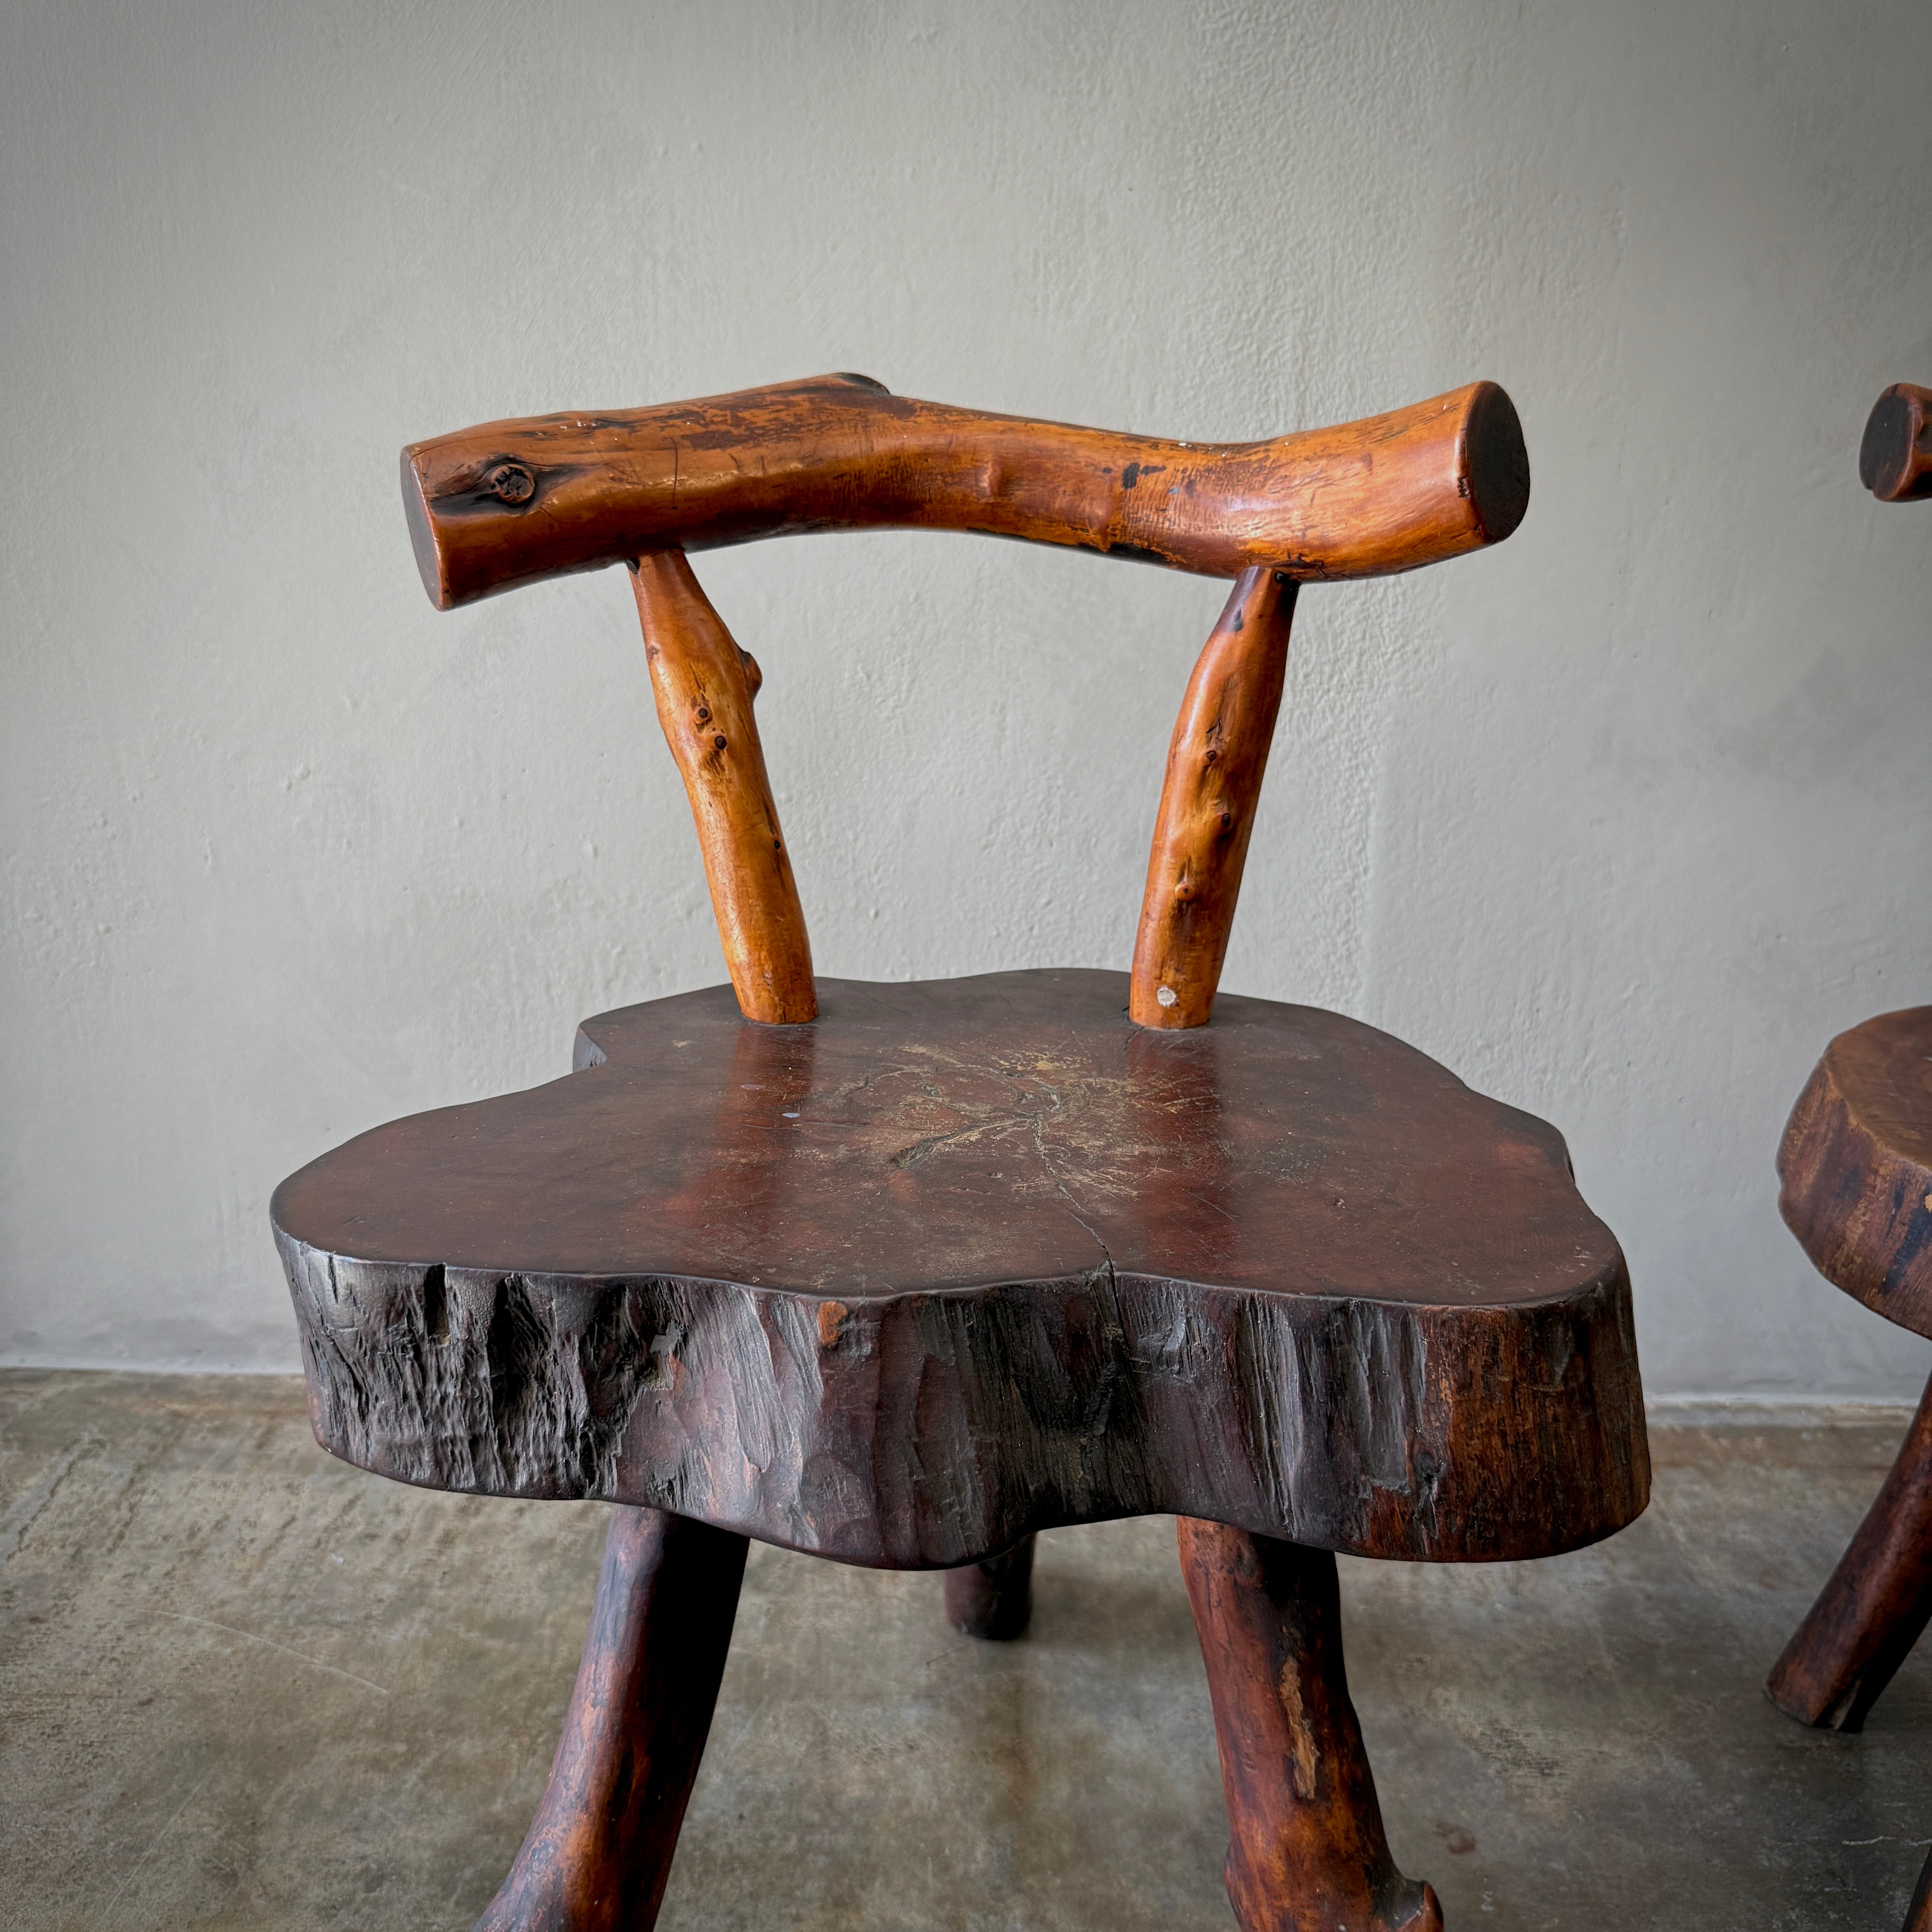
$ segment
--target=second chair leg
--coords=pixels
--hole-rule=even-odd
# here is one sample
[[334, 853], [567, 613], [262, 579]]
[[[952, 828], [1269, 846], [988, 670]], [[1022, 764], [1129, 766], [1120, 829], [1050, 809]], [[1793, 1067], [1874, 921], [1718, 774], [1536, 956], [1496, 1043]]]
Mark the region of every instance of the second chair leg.
[[1231, 1832], [1226, 1883], [1243, 1932], [1441, 1932], [1442, 1913], [1432, 1888], [1397, 1871], [1389, 1850], [1358, 1720], [1347, 1690], [1342, 1654], [1338, 1583], [1334, 1555], [1186, 1517], [1178, 1521], [1180, 1558], [1208, 1676]]
[[1034, 1551], [1034, 1538], [1030, 1535], [1009, 1551], [986, 1561], [944, 1572], [944, 1606], [949, 1622], [962, 1634], [985, 1639], [1006, 1641], [1022, 1636], [1028, 1624], [1030, 1610], [1030, 1586]]
[[1766, 1682], [1767, 1693], [1780, 1708], [1804, 1724], [1853, 1732], [1861, 1729], [1867, 1714], [1932, 1617], [1932, 1383], [1928, 1383], [1908, 1435], [1878, 1496], [1811, 1610], [1791, 1639]]
[[1913, 1895], [1901, 1932], [1932, 1932], [1932, 1854], [1928, 1854]]
[[647, 1932], [655, 1921], [718, 1695], [748, 1551], [746, 1538], [652, 1510], [614, 1507], [589, 1633], [548, 1786], [512, 1870], [475, 1928], [480, 1932]]

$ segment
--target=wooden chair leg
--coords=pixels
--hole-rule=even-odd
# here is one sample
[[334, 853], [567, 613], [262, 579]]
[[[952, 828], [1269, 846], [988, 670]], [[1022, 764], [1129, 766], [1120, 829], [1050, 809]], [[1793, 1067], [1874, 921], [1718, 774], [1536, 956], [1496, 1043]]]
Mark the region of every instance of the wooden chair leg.
[[746, 1538], [653, 1510], [615, 1506], [588, 1636], [548, 1786], [516, 1862], [475, 1932], [646, 1932], [656, 1920], [688, 1796], [698, 1768], [724, 1664], [748, 1550]]
[[1855, 1732], [1932, 1617], [1932, 1382], [1928, 1382], [1906, 1438], [1875, 1502], [1810, 1612], [1794, 1634], [1766, 1681], [1767, 1694], [1781, 1710], [1804, 1724]]
[[1232, 1835], [1225, 1874], [1228, 1897], [1243, 1932], [1440, 1932], [1441, 1909], [1431, 1886], [1404, 1877], [1393, 1864], [1357, 1718], [1348, 1694], [1342, 1654], [1338, 1583], [1334, 1555], [1186, 1517], [1178, 1524], [1181, 1561], [1208, 1677]]
[[1030, 1580], [1036, 1540], [1030, 1535], [1009, 1551], [980, 1563], [945, 1571], [944, 1584], [946, 1615], [953, 1628], [962, 1634], [986, 1640], [1009, 1640], [1024, 1634], [1030, 1615]]
[[1932, 1855], [1929, 1853], [1913, 1895], [1901, 1932], [1932, 1932]]

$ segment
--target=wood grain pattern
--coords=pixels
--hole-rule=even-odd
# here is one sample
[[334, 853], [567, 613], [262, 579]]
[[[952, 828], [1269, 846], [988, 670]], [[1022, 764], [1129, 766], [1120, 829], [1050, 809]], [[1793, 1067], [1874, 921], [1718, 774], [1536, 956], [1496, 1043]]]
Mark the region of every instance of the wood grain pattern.
[[1766, 1684], [1767, 1693], [1780, 1709], [1803, 1724], [1848, 1732], [1862, 1730], [1867, 1715], [1932, 1618], [1932, 1384], [1929, 1382], [1904, 1445], [1877, 1497], [1817, 1600], [1778, 1660]]
[[657, 1915], [722, 1680], [748, 1552], [744, 1538], [646, 1509], [614, 1510], [589, 1634], [545, 1793], [512, 1869], [476, 1925], [475, 1932], [650, 1932]]
[[809, 939], [752, 712], [760, 679], [755, 663], [736, 646], [698, 583], [684, 554], [675, 549], [647, 553], [632, 563], [632, 574], [658, 719], [686, 785], [727, 965], [744, 1017], [781, 1025], [810, 1021], [817, 1012]]
[[1892, 1322], [1932, 1336], [1932, 1006], [1878, 1016], [1832, 1041], [1792, 1112], [1778, 1156], [1783, 1217], [1825, 1278]]
[[1861, 443], [1859, 466], [1860, 481], [1881, 502], [1904, 502], [1932, 496], [1932, 390], [1900, 382], [1882, 392], [1869, 415]]
[[1352, 424], [1246, 443], [1206, 444], [1109, 432], [898, 398], [864, 376], [833, 376], [651, 408], [495, 422], [412, 445], [403, 452], [403, 488], [420, 570], [432, 601], [446, 608], [544, 577], [602, 566], [672, 545], [692, 552], [764, 537], [824, 530], [890, 526], [966, 530], [1064, 545], [1222, 577], [1266, 564], [1309, 579], [1365, 577], [1413, 568], [1502, 540], [1519, 524], [1528, 500], [1528, 465], [1514, 406], [1503, 390], [1486, 382]]
[[952, 1567], [983, 1560], [1052, 1524], [1172, 1510], [1362, 1555], [1462, 1559], [1540, 1555], [1609, 1534], [1642, 1509], [1648, 1480], [1627, 1274], [1617, 1244], [1576, 1195], [1561, 1137], [1376, 1030], [1322, 1011], [1223, 994], [1210, 1028], [1155, 1032], [1132, 1024], [1124, 974], [1067, 970], [890, 986], [822, 979], [815, 1024], [746, 1026], [723, 987], [633, 1007], [585, 1023], [579, 1072], [544, 1087], [381, 1126], [291, 1177], [272, 1206], [298, 1315], [318, 1437], [350, 1462], [428, 1486], [522, 1496], [596, 1496], [673, 1510], [776, 1543], [885, 1567]]
[[1282, 691], [1297, 585], [1284, 571], [1259, 568], [1243, 572], [1196, 664], [1171, 737], [1130, 976], [1130, 1011], [1137, 1024], [1153, 1028], [1190, 1028], [1208, 1023], [1218, 986]]
[[1243, 1932], [1442, 1932], [1443, 1916], [1432, 1887], [1403, 1877], [1390, 1855], [1373, 1780], [1345, 1678], [1336, 1565], [1333, 1555], [1184, 1517], [1177, 1526], [1182, 1564], [1208, 1674], [1232, 1838], [1225, 1870], [1228, 1895]]

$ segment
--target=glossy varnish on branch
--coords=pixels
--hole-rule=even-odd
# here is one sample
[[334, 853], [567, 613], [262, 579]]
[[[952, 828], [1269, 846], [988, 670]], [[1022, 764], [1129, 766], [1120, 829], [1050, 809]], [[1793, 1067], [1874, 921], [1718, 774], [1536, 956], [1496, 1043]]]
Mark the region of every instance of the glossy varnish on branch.
[[1358, 422], [1250, 443], [1207, 445], [1010, 417], [896, 397], [862, 376], [830, 376], [668, 406], [496, 422], [413, 445], [404, 452], [403, 482], [418, 564], [431, 598], [444, 608], [524, 582], [621, 561], [670, 544], [693, 551], [784, 533], [891, 526], [967, 530], [1086, 548], [1220, 577], [1268, 564], [1308, 579], [1371, 576], [1415, 568], [1502, 540], [1520, 523], [1528, 499], [1528, 467], [1514, 410], [1504, 392], [1486, 382]]
[[1130, 1012], [1138, 1024], [1184, 1028], [1204, 1024], [1211, 1016], [1282, 694], [1297, 586], [1283, 571], [1257, 568], [1243, 573], [1196, 665], [1172, 735], [1130, 976]]
[[757, 1022], [782, 1024], [811, 1021], [817, 1010], [809, 941], [752, 712], [759, 678], [755, 663], [736, 645], [697, 581], [683, 554], [674, 550], [649, 553], [636, 560], [632, 572], [659, 721], [681, 773], [692, 808], [727, 965], [743, 1015]]

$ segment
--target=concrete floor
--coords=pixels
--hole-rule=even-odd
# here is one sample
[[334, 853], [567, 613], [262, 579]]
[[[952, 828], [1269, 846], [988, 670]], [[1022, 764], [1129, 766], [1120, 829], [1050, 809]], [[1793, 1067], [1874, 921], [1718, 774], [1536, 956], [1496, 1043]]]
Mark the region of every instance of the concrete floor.
[[[467, 1928], [514, 1854], [547, 1771], [594, 1583], [606, 1512], [597, 1505], [506, 1503], [410, 1491], [330, 1461], [310, 1441], [298, 1384], [280, 1380], [10, 1372], [0, 1384], [0, 1922], [13, 1928], [359, 1928], [406, 1932]], [[1896, 1418], [1656, 1430], [1657, 1498], [1640, 1523], [1600, 1548], [1538, 1564], [1454, 1568], [1343, 1562], [1351, 1673], [1399, 1862], [1437, 1885], [1452, 1928], [1894, 1928], [1932, 1832], [1932, 1653], [1910, 1659], [1861, 1738], [1806, 1732], [1770, 1709], [1760, 1681], [1868, 1502], [1904, 1429]], [[1042, 1539], [1032, 1634], [1005, 1647], [955, 1637], [940, 1620], [937, 1580], [858, 1571], [754, 1546], [721, 1706], [660, 1922], [668, 1932], [710, 1928], [1134, 1928], [1229, 1932], [1218, 1875], [1225, 1832], [1204, 1682], [1166, 1520], [1060, 1532]]]

